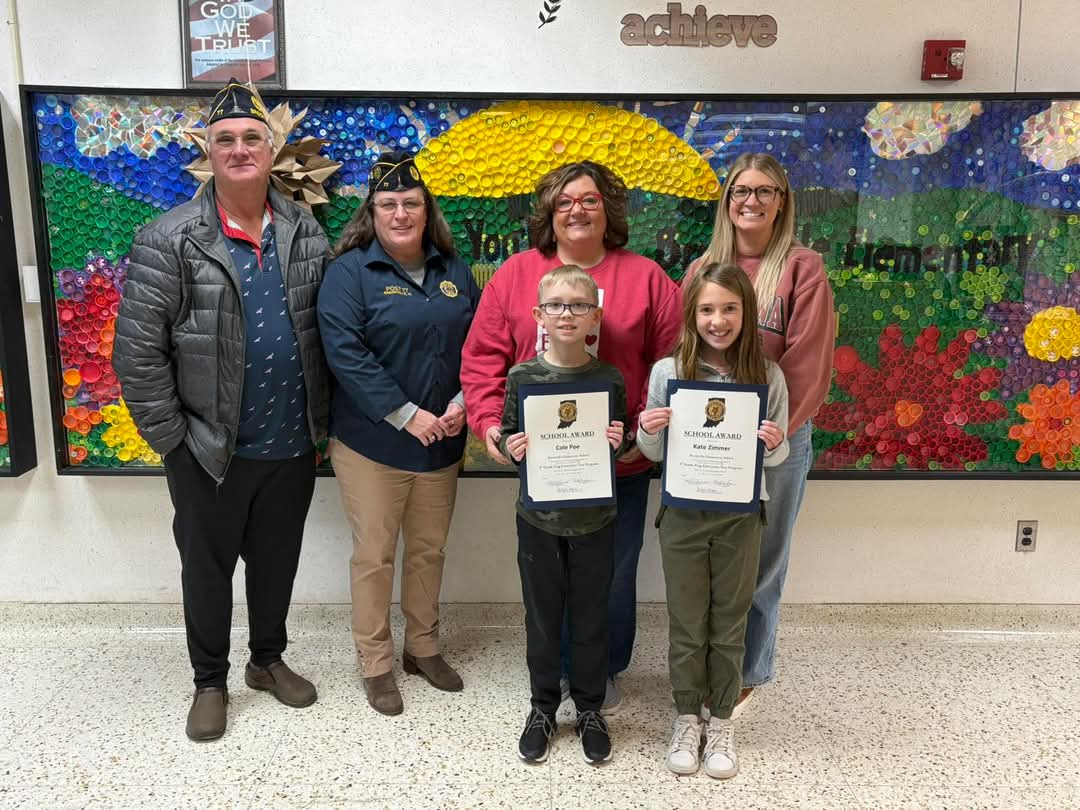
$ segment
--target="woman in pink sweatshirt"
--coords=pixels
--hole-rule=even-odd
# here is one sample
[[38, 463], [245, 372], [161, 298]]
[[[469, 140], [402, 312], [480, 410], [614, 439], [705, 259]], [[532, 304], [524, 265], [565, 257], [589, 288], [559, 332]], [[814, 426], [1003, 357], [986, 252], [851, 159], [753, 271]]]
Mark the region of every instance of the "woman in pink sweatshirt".
[[[628, 240], [627, 191], [623, 181], [607, 167], [586, 160], [552, 170], [537, 183], [535, 210], [529, 221], [531, 249], [513, 255], [499, 268], [484, 288], [462, 356], [461, 375], [469, 426], [486, 444], [488, 454], [497, 462], [508, 463], [498, 450], [507, 372], [511, 366], [529, 359], [546, 348], [548, 335], [533, 317], [539, 280], [549, 269], [566, 264], [581, 266], [596, 280], [605, 317], [587, 339], [588, 351], [619, 368], [626, 381], [629, 435], [636, 435], [638, 413], [643, 409], [651, 363], [670, 352], [680, 328], [681, 291], [656, 262], [623, 249]], [[651, 464], [634, 446], [617, 460], [617, 514], [615, 532], [614, 569], [609, 606], [609, 681], [602, 714], [615, 710], [621, 699], [613, 678], [630, 664], [636, 628], [636, 583], [638, 559], [642, 546]], [[568, 646], [564, 631], [563, 654], [565, 672]]]
[[762, 539], [758, 578], [746, 629], [742, 692], [735, 713], [742, 712], [754, 688], [772, 680], [781, 595], [787, 569], [793, 529], [802, 501], [807, 475], [812, 465], [811, 418], [822, 404], [830, 386], [836, 327], [833, 298], [821, 255], [794, 241], [795, 201], [785, 170], [770, 154], [743, 153], [731, 165], [716, 211], [713, 236], [706, 253], [689, 267], [683, 284], [703, 265], [735, 263], [753, 280], [759, 306], [758, 329], [765, 355], [781, 367], [789, 389], [788, 459], [765, 471], [768, 494], [767, 524]]

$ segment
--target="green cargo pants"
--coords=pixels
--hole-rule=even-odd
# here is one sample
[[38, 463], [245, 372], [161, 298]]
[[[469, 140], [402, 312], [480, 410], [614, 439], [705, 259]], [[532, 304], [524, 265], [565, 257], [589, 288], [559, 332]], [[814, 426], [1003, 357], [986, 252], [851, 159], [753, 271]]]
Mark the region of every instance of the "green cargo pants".
[[757, 577], [764, 510], [742, 513], [689, 510], [672, 507], [663, 509], [657, 519], [666, 587], [669, 618], [669, 668], [674, 700], [678, 714], [699, 714], [704, 703], [709, 703], [713, 717], [729, 718], [741, 689], [745, 627]]

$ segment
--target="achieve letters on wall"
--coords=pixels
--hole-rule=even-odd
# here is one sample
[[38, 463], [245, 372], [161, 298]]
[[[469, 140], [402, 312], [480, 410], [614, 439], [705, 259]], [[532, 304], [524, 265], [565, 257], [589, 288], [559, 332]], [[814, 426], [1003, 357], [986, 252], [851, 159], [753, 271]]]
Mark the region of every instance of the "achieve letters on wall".
[[[550, 168], [572, 160], [593, 159], [618, 171], [630, 189], [630, 249], [656, 259], [675, 279], [706, 246], [725, 169], [741, 151], [771, 152], [787, 169], [797, 198], [799, 240], [823, 254], [836, 299], [838, 330], [832, 389], [814, 424], [815, 477], [1002, 476], [1071, 476], [1080, 468], [1080, 171], [1080, 101], [1014, 96], [937, 100], [856, 98], [544, 99], [297, 95], [285, 93], [265, 100], [309, 111], [294, 136], [313, 135], [331, 142], [322, 153], [343, 165], [326, 183], [330, 202], [316, 212], [333, 241], [367, 191], [368, 171], [380, 150], [391, 145], [419, 152], [417, 160], [481, 286], [511, 253], [529, 246], [525, 222], [535, 181]], [[148, 471], [161, 461], [135, 432], [111, 367], [113, 326], [133, 234], [138, 227], [192, 196], [197, 183], [183, 168], [199, 155], [183, 129], [199, 121], [209, 99], [176, 91], [166, 93], [26, 88], [23, 101], [31, 169], [59, 463], [65, 471]], [[470, 444], [465, 469], [484, 473], [492, 468], [475, 442]], [[784, 313], [766, 311], [764, 328], [783, 328]]]

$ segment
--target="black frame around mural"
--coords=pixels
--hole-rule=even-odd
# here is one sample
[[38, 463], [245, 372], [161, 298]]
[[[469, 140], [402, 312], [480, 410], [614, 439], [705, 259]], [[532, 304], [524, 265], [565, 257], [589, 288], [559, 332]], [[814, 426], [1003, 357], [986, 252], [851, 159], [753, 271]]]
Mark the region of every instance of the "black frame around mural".
[[[1031, 101], [1051, 98], [1080, 98], [1080, 93], [978, 93], [914, 94], [701, 94], [697, 93], [645, 94], [440, 93], [436, 97], [448, 99], [582, 101], [604, 100], [613, 102], [690, 101], [791, 103], [878, 103], [886, 96], [891, 101]], [[60, 389], [61, 369], [56, 308], [43, 303], [42, 314], [52, 422], [57, 468], [60, 474], [89, 475], [163, 475], [163, 469], [146, 467], [112, 469], [71, 465], [67, 456], [67, 438], [62, 422], [64, 403]], [[823, 480], [1059, 480], [1080, 479], [1080, 470], [1028, 470], [1018, 471], [977, 470], [825, 470], [813, 469], [808, 478]], [[39, 163], [34, 159], [38, 153], [35, 126], [24, 127], [24, 135], [40, 283], [44, 295], [52, 290], [45, 208], [41, 197], [42, 179]], [[83, 86], [19, 85], [23, 121], [33, 121], [32, 96], [37, 93], [193, 97], [209, 97], [208, 88], [110, 88]], [[269, 90], [265, 94], [276, 100], [357, 97], [376, 99], [396, 99], [428, 96], [423, 92], [383, 91], [325, 91]], [[489, 478], [516, 477], [516, 472], [484, 469], [462, 471], [464, 477]], [[332, 471], [324, 467], [319, 469], [319, 475], [332, 475]]]
[[19, 276], [19, 271], [12, 217], [12, 209], [2, 126], [0, 126], [0, 166], [5, 167], [0, 179], [0, 244], [5, 247], [0, 253], [0, 375], [3, 387], [8, 431], [9, 466], [0, 467], [0, 477], [18, 476], [36, 467], [37, 459]]

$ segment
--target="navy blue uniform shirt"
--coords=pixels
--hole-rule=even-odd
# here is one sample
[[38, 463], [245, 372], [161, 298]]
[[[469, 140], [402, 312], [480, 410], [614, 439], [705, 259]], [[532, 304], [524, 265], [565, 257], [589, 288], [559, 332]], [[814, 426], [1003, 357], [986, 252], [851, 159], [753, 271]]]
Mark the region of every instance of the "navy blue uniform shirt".
[[258, 460], [278, 460], [300, 456], [313, 450], [306, 412], [306, 392], [297, 339], [288, 309], [284, 284], [278, 257], [271, 209], [267, 203], [260, 244], [256, 244], [218, 205], [221, 227], [231, 257], [242, 284], [242, 300], [245, 323], [245, 364], [240, 418], [235, 450], [237, 456]]
[[460, 390], [459, 374], [462, 348], [481, 294], [468, 265], [458, 257], [446, 257], [430, 245], [426, 251], [424, 284], [416, 285], [375, 239], [367, 249], [353, 248], [330, 263], [320, 290], [318, 305], [319, 326], [327, 360], [336, 382], [331, 408], [331, 435], [364, 457], [400, 469], [419, 473], [439, 469], [461, 461], [468, 430], [424, 447], [417, 438], [383, 420], [409, 401], [439, 417]]

